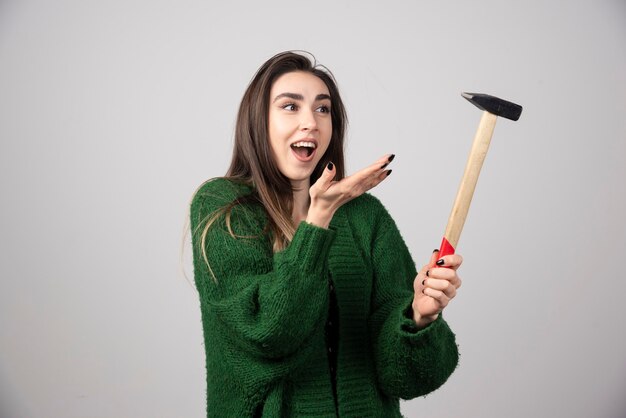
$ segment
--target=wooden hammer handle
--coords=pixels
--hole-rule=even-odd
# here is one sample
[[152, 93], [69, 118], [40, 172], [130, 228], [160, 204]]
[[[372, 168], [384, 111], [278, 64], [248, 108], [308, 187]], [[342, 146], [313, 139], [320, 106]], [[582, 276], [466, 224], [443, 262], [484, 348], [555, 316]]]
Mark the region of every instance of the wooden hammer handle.
[[448, 222], [442, 242], [440, 250], [439, 257], [454, 253], [460, 237], [474, 192], [482, 166], [488, 150], [493, 132], [496, 124], [497, 116], [484, 110], [477, 130], [464, 172]]

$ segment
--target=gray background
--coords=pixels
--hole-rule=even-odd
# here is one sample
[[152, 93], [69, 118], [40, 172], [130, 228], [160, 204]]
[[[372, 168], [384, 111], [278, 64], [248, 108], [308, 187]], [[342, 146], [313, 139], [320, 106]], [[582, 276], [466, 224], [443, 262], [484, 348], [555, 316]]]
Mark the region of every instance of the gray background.
[[[229, 162], [236, 109], [246, 84], [260, 64], [275, 53], [287, 49], [307, 49], [335, 73], [348, 108], [351, 124], [347, 153], [350, 172], [389, 152], [397, 153], [393, 175], [375, 191], [395, 218], [418, 264], [423, 264], [440, 240], [481, 112], [460, 97], [460, 91], [484, 92], [520, 103], [526, 108], [518, 123], [500, 119], [458, 250], [465, 258], [462, 290], [446, 314], [461, 347], [461, 364], [442, 390], [402, 405], [407, 417], [626, 417], [626, 352], [624, 252], [626, 244], [626, 1], [538, 1], [338, 2], [82, 1], [4, 1], [0, 3], [0, 193], [2, 200], [0, 266], [0, 417], [201, 417], [204, 413], [204, 356], [197, 294], [179, 271], [179, 254], [188, 201], [196, 187], [207, 178], [224, 174]], [[188, 276], [192, 275], [188, 245], [182, 259]]]

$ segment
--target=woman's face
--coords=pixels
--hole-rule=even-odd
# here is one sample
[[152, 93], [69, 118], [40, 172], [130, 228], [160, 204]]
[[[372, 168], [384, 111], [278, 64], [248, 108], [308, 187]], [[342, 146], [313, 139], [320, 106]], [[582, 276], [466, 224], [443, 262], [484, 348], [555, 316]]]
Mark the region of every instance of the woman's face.
[[269, 115], [269, 138], [271, 150], [275, 161], [282, 174], [289, 178], [295, 187], [308, 187], [310, 175], [328, 148], [332, 133], [332, 123], [330, 111], [331, 103], [329, 91], [324, 82], [311, 73], [298, 71], [284, 74], [275, 81], [270, 92]]

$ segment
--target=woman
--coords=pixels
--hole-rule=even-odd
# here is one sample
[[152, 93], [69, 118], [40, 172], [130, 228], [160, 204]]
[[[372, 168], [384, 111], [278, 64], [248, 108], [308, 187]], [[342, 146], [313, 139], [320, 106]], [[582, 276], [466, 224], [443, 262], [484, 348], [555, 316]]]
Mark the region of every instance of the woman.
[[391, 172], [388, 167], [395, 156], [387, 155], [352, 176], [344, 177], [343, 137], [346, 126], [345, 111], [334, 80], [327, 70], [315, 66], [307, 57], [290, 51], [273, 56], [259, 69], [243, 96], [237, 119], [233, 157], [227, 176], [204, 183], [192, 198], [191, 218], [195, 281], [200, 295], [206, 354], [207, 390], [207, 416], [221, 417], [400, 417], [399, 398], [408, 399], [429, 393], [442, 385], [457, 366], [458, 354], [455, 337], [439, 313], [455, 295], [461, 282], [456, 273], [462, 258], [456, 254], [437, 260], [437, 252], [419, 274], [393, 220], [378, 200], [366, 192], [386, 179]]

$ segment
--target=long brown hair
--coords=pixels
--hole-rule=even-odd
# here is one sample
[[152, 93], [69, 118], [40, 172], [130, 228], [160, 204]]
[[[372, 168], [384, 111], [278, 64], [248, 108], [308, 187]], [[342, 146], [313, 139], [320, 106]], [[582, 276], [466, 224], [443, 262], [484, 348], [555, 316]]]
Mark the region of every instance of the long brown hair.
[[[292, 222], [293, 188], [288, 178], [282, 174], [272, 156], [269, 140], [268, 123], [270, 92], [274, 82], [281, 76], [287, 73], [298, 71], [311, 73], [323, 81], [329, 90], [331, 103], [332, 134], [329, 146], [312, 173], [310, 180], [312, 184], [319, 178], [328, 162], [333, 162], [336, 168], [335, 180], [341, 180], [345, 175], [344, 152], [344, 136], [347, 126], [346, 112], [333, 75], [326, 67], [319, 65], [311, 54], [290, 51], [277, 54], [265, 62], [256, 73], [244, 93], [239, 109], [236, 124], [232, 160], [225, 178], [252, 186], [254, 191], [252, 195], [234, 202], [219, 212], [226, 215], [226, 220], [229, 225], [230, 210], [237, 204], [244, 204], [251, 199], [261, 203], [268, 215], [269, 229], [272, 233], [274, 252], [278, 251], [286, 247], [293, 237], [296, 227]], [[204, 254], [206, 234], [212, 222], [208, 221], [203, 231], [201, 241]], [[213, 221], [220, 215], [214, 214], [210, 217]]]

